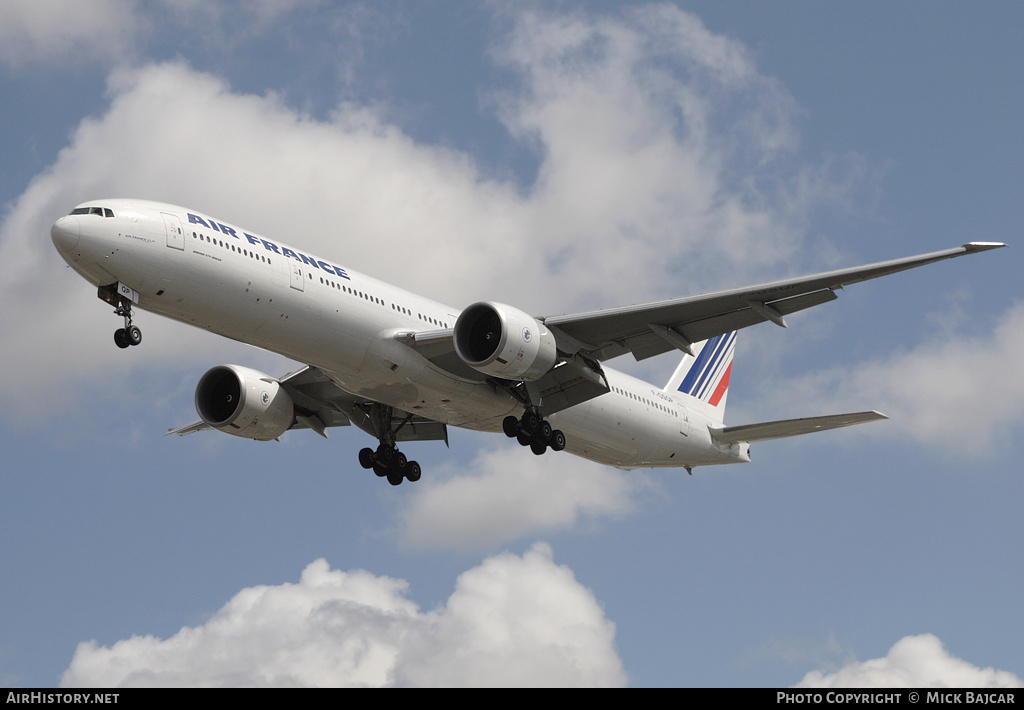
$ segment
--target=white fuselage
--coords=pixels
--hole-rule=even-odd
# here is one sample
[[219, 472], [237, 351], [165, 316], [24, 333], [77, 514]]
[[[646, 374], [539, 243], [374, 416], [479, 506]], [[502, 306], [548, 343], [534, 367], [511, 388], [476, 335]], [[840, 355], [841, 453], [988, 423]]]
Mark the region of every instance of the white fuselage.
[[[113, 213], [64, 216], [53, 226], [53, 240], [63, 258], [85, 278], [98, 287], [118, 283], [134, 290], [137, 307], [274, 352], [325, 371], [344, 391], [450, 425], [485, 431], [500, 431], [503, 417], [523, 411], [521, 405], [504, 390], [485, 383], [460, 378], [433, 365], [413, 349], [395, 339], [395, 333], [452, 329], [460, 311], [315, 256], [181, 207], [148, 201], [121, 199], [82, 203]], [[624, 468], [652, 466], [693, 466], [746, 461], [746, 450], [715, 444], [708, 431], [709, 418], [677, 395], [605, 367], [611, 392], [550, 416], [550, 422], [564, 432], [570, 452], [598, 462]]]

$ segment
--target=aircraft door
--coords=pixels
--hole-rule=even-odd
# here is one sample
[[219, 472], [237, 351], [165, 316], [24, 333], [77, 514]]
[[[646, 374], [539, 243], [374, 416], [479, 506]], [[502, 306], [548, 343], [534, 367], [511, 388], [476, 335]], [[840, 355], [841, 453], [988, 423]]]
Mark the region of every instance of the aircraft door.
[[166, 229], [166, 243], [168, 247], [180, 250], [184, 250], [184, 235], [179, 218], [175, 215], [167, 213], [161, 213]]
[[304, 271], [300, 262], [293, 260], [290, 263], [290, 268], [291, 276], [290, 278], [291, 288], [300, 291], [304, 291], [305, 276]]
[[690, 428], [687, 410], [682, 405], [677, 405], [676, 410], [679, 423], [679, 430], [682, 435], [688, 437]]

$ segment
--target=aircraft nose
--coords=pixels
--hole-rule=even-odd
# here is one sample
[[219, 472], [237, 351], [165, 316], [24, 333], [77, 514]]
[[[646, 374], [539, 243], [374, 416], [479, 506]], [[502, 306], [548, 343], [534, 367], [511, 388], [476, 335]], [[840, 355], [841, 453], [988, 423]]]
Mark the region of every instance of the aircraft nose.
[[57, 220], [51, 228], [51, 238], [58, 250], [65, 252], [69, 251], [77, 245], [80, 235], [80, 222], [77, 216], [66, 215]]

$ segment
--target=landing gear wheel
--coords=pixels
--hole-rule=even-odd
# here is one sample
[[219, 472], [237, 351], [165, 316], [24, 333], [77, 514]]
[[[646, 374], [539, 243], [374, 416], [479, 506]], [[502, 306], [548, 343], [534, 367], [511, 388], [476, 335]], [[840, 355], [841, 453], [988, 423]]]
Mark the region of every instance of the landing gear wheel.
[[532, 437], [524, 432], [520, 432], [517, 436], [517, 440], [520, 445], [525, 446], [529, 446], [532, 441]]
[[546, 452], [547, 446], [546, 444], [540, 441], [535, 440], [530, 443], [530, 447], [532, 451], [535, 455], [542, 455]]
[[504, 418], [502, 425], [503, 430], [506, 436], [510, 438], [516, 438], [522, 428], [519, 420], [515, 417], [510, 415]]
[[381, 443], [376, 450], [377, 461], [387, 468], [390, 467], [392, 459], [397, 451], [389, 445]]
[[520, 422], [522, 430], [531, 435], [535, 433], [540, 422], [540, 418], [536, 413], [529, 411], [523, 413], [523, 415]]
[[372, 464], [372, 468], [375, 474], [379, 477], [383, 477], [388, 475], [388, 468], [378, 461], [376, 461]]
[[566, 445], [566, 440], [562, 430], [554, 430], [549, 440], [549, 445], [553, 451], [560, 451], [564, 449]]
[[421, 466], [415, 461], [409, 461], [405, 471], [405, 477], [411, 482], [415, 482], [419, 480], [421, 476]]
[[542, 442], [549, 443], [552, 435], [553, 429], [549, 422], [542, 419], [539, 424], [536, 430], [537, 438]]
[[373, 449], [368, 448], [364, 448], [359, 451], [358, 457], [360, 465], [365, 469], [371, 469], [375, 460]]
[[115, 343], [119, 348], [124, 349], [128, 348], [130, 344], [126, 339], [125, 334], [125, 329], [121, 328], [115, 331], [114, 335], [114, 339]]
[[124, 329], [124, 339], [130, 346], [136, 346], [140, 344], [142, 340], [141, 330], [137, 326], [131, 325]]
[[390, 484], [394, 486], [400, 485], [404, 479], [404, 475], [399, 472], [389, 472], [387, 475], [387, 479]]
[[407, 466], [407, 457], [401, 452], [396, 450], [390, 466], [392, 471], [404, 475], [404, 472]]

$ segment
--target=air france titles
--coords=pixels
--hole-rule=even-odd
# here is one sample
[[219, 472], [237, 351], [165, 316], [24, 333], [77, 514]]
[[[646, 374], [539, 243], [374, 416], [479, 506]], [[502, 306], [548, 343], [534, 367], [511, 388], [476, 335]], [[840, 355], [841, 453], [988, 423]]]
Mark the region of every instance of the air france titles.
[[[344, 268], [330, 264], [326, 262], [277, 244], [271, 241], [250, 234], [243, 231], [244, 238], [253, 246], [261, 247], [277, 255], [292, 258], [300, 262], [347, 280], [351, 280]], [[237, 239], [241, 239], [233, 227], [215, 221], [192, 213], [188, 213], [189, 222]]]

